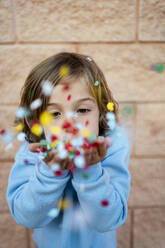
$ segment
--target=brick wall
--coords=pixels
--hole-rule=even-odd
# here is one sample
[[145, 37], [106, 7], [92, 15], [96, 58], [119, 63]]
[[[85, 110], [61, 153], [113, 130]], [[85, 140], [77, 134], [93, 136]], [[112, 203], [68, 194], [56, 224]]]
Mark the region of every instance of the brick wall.
[[[29, 71], [42, 60], [60, 51], [72, 51], [86, 54], [93, 57], [105, 74], [109, 85], [120, 105], [120, 112], [121, 124], [126, 128], [132, 147], [130, 170], [132, 178], [131, 185], [131, 192], [128, 204], [129, 208], [127, 221], [117, 231], [118, 248], [146, 248], [151, 247], [158, 248], [165, 247], [165, 115], [165, 72], [158, 72], [151, 69], [154, 64], [165, 63], [165, 0], [90, 0], [63, 0], [59, 1], [49, 0], [45, 1], [39, 0], [0, 0], [0, 128], [12, 129], [11, 124], [14, 117], [19, 99], [20, 90]], [[4, 145], [0, 141], [0, 149], [1, 153], [0, 160], [0, 187], [1, 191], [0, 200], [0, 247], [5, 248], [10, 247], [14, 248], [19, 246], [29, 248], [35, 247], [31, 237], [32, 231], [19, 225], [14, 221], [9, 212], [5, 197], [8, 176], [14, 160], [14, 155], [20, 145], [19, 141], [15, 141], [14, 149], [4, 153]]]

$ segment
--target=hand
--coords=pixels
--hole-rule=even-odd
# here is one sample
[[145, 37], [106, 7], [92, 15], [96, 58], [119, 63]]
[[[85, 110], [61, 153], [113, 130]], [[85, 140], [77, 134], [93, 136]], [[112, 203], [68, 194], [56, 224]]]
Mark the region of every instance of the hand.
[[97, 147], [95, 146], [91, 147], [91, 149], [90, 150], [86, 150], [84, 154], [84, 155], [86, 162], [87, 165], [90, 166], [99, 162], [104, 158], [107, 152], [108, 147], [111, 146], [112, 143], [110, 138], [108, 137], [98, 137], [98, 139], [96, 141]]
[[[73, 166], [72, 165], [70, 158], [60, 159], [58, 156], [57, 151], [49, 151], [48, 154], [49, 155], [42, 160], [48, 165], [48, 167], [52, 168], [51, 167], [54, 163], [58, 163], [60, 166], [62, 170], [69, 169]], [[40, 143], [32, 143], [34, 144], [30, 144], [29, 149], [32, 152], [37, 152], [38, 154], [40, 147]]]

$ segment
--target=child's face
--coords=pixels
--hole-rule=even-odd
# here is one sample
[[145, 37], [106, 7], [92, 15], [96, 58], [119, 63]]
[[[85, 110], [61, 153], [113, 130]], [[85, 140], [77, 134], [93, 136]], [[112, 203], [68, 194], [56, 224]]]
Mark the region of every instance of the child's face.
[[[84, 79], [83, 78], [80, 78], [76, 79], [70, 79], [69, 81], [63, 80], [56, 86], [54, 88], [48, 105], [47, 110], [54, 114], [54, 118], [53, 125], [56, 125], [62, 128], [62, 126], [65, 121], [81, 123], [83, 126], [89, 129], [89, 131], [97, 135], [99, 134], [99, 111], [97, 103], [95, 99], [90, 93], [87, 85]], [[68, 112], [73, 112], [77, 114], [77, 118], [72, 119], [68, 117]], [[49, 131], [45, 130], [45, 134], [47, 135]], [[63, 130], [61, 135], [62, 137], [65, 133]], [[70, 88], [65, 88], [67, 84]], [[87, 126], [84, 124], [88, 122]]]

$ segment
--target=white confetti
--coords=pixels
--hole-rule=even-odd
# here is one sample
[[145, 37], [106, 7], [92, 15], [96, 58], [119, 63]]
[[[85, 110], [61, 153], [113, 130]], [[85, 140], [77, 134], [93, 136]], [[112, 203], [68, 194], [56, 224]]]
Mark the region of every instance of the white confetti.
[[70, 111], [66, 113], [68, 119], [69, 118], [77, 118], [78, 116], [78, 114], [72, 111]]
[[76, 127], [80, 130], [83, 128], [82, 124], [80, 123], [76, 123], [75, 126]]
[[81, 135], [80, 137], [74, 138], [72, 139], [70, 143], [75, 147], [80, 146], [82, 146], [84, 141], [83, 142], [83, 138]]
[[34, 100], [31, 104], [30, 107], [32, 110], [36, 109], [41, 106], [42, 102], [42, 100], [38, 98], [39, 99]]
[[80, 187], [80, 191], [83, 192], [84, 192], [85, 188], [85, 185], [84, 184], [80, 184], [79, 187]]
[[13, 135], [11, 133], [7, 132], [6, 132], [2, 135], [2, 139], [4, 143], [8, 144], [12, 143], [13, 139]]
[[79, 155], [80, 156], [76, 156], [74, 159], [74, 162], [76, 166], [76, 167], [80, 168], [84, 168], [85, 164], [85, 160], [83, 156]]
[[88, 57], [87, 58], [88, 61], [92, 61], [92, 58]]
[[60, 169], [60, 165], [58, 163], [54, 163], [51, 167], [53, 171], [59, 170]]
[[16, 115], [16, 117], [21, 118], [23, 118], [29, 115], [30, 113], [30, 112], [27, 108], [23, 107], [21, 107], [17, 110]]
[[47, 96], [51, 95], [53, 88], [53, 86], [51, 82], [47, 80], [46, 80], [42, 82], [41, 87], [42, 85], [42, 90], [43, 94]]
[[58, 214], [60, 210], [61, 209], [56, 208], [52, 208], [48, 213], [47, 215], [50, 217], [54, 217], [55, 218]]
[[112, 112], [107, 112], [106, 114], [106, 118], [109, 120], [113, 120], [114, 122], [115, 118], [115, 114]]
[[23, 132], [20, 132], [17, 136], [17, 140], [20, 141], [24, 141], [26, 136], [27, 135]]
[[108, 121], [108, 123], [107, 123], [109, 127], [112, 131], [114, 130], [116, 126], [116, 122], [114, 121]]

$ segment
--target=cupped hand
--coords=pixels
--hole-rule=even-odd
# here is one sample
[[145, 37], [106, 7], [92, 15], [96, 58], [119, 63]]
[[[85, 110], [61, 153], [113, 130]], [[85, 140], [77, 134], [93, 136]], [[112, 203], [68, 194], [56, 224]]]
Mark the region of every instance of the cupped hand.
[[86, 162], [87, 166], [90, 166], [95, 164], [101, 161], [105, 156], [107, 152], [108, 147], [111, 146], [112, 142], [110, 138], [108, 137], [98, 137], [95, 143], [96, 144], [98, 145], [94, 146], [93, 146], [89, 149], [91, 150], [86, 150], [84, 154], [84, 155]]
[[[70, 169], [72, 166], [71, 159], [67, 157], [68, 158], [63, 159], [59, 158], [58, 155], [57, 151], [50, 150], [49, 152], [48, 150], [48, 156], [43, 159], [43, 160], [48, 166], [49, 167], [51, 168], [52, 165], [56, 163], [58, 163], [60, 165], [60, 169], [64, 170], [66, 169]], [[40, 150], [40, 143], [32, 143], [34, 144], [30, 144], [29, 149], [32, 152], [34, 152], [38, 153]]]

